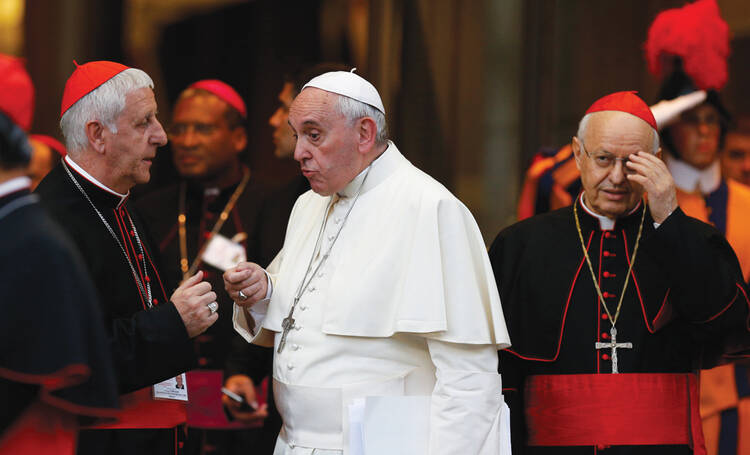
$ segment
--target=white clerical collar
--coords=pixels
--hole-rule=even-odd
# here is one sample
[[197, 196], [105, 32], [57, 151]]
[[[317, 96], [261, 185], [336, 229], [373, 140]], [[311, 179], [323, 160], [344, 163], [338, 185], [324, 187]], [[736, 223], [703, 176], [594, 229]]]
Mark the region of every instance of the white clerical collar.
[[20, 176], [11, 179], [4, 182], [0, 183], [0, 197], [3, 197], [15, 192], [25, 189], [30, 189], [31, 182], [30, 178], [24, 176]]
[[65, 159], [66, 163], [70, 166], [85, 178], [95, 185], [103, 190], [112, 194], [120, 198], [120, 201], [118, 205], [123, 203], [128, 197], [130, 193], [122, 194], [117, 192], [109, 188], [105, 185], [92, 176], [86, 171], [72, 160], [69, 155], [66, 155], [64, 159]]
[[720, 186], [721, 182], [721, 172], [719, 160], [716, 160], [708, 167], [702, 170], [697, 169], [685, 162], [676, 158], [669, 154], [665, 154], [665, 161], [669, 170], [673, 177], [678, 188], [689, 193], [699, 192], [704, 195], [710, 194]]
[[367, 179], [361, 193], [363, 194], [377, 185], [390, 175], [393, 169], [404, 159], [393, 142], [388, 141], [388, 145], [385, 151], [378, 157], [366, 168], [361, 172], [343, 189], [336, 193], [342, 198], [355, 196], [367, 174]]
[[[604, 231], [614, 229], [614, 227], [616, 220], [599, 214], [588, 208], [585, 202], [583, 196], [583, 192], [579, 197], [580, 202], [583, 209], [589, 214], [594, 217], [598, 219], [600, 225], [600, 229]], [[639, 201], [637, 205], [627, 214], [630, 215], [636, 211], [637, 211], [643, 201]]]
[[585, 202], [583, 197], [583, 193], [581, 193], [580, 198], [580, 202], [583, 209], [590, 215], [598, 219], [600, 226], [600, 230], [612, 230], [615, 224], [615, 220], [611, 218], [599, 214], [588, 208]]

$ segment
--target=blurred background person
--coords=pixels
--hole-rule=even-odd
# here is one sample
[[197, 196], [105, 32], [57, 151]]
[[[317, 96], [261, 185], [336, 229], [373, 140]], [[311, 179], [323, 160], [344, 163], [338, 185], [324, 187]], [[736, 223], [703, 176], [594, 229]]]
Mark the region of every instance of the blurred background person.
[[0, 454], [74, 454], [81, 419], [112, 418], [118, 406], [115, 376], [94, 288], [78, 253], [63, 232], [42, 209], [36, 196], [30, 193], [31, 180], [24, 174], [33, 154], [22, 127], [31, 124], [34, 88], [20, 60], [0, 53], [0, 198], [0, 283], [0, 309], [3, 315], [0, 319], [0, 401], [4, 409], [0, 414]]
[[[674, 123], [662, 131], [662, 142], [665, 153], [664, 160], [675, 181], [678, 205], [688, 215], [713, 225], [725, 236], [737, 255], [746, 283], [750, 277], [750, 187], [722, 176], [719, 152], [724, 145], [731, 118], [719, 94], [728, 79], [729, 27], [721, 16], [716, 1], [700, 0], [678, 9], [667, 10], [656, 17], [649, 30], [645, 48], [650, 68], [655, 75], [664, 79], [658, 97], [667, 101], [697, 90], [706, 90], [707, 96], [703, 103], [681, 113]], [[700, 371], [701, 415], [708, 454], [735, 455], [750, 453], [750, 376], [746, 365], [731, 364]]]
[[[257, 216], [265, 195], [262, 186], [242, 158], [247, 152], [248, 140], [244, 124], [247, 114], [246, 104], [234, 88], [219, 80], [203, 80], [192, 83], [180, 94], [174, 107], [168, 129], [174, 164], [180, 176], [179, 182], [140, 198], [137, 205], [158, 243], [164, 278], [171, 288], [201, 269], [205, 278], [218, 291], [219, 318], [216, 324], [193, 340], [200, 372], [193, 371], [187, 381], [207, 382], [211, 372], [223, 373], [229, 356], [242, 358], [255, 381], [243, 392], [249, 402], [256, 402], [254, 386], [270, 371], [271, 349], [246, 344], [232, 328], [232, 301], [223, 290], [222, 274], [224, 270], [247, 258], [255, 258], [259, 247], [256, 231], [263, 221]], [[228, 422], [206, 422], [206, 414], [188, 412], [188, 426], [222, 429], [218, 431], [189, 430], [188, 434], [187, 453], [246, 453], [254, 448], [259, 430], [223, 431], [239, 427]], [[263, 411], [252, 415], [249, 420], [259, 424], [265, 415]], [[212, 392], [205, 390], [193, 390], [193, 399], [202, 400], [197, 395]], [[212, 394], [217, 409], [222, 407], [218, 394]], [[220, 375], [213, 389], [218, 390], [224, 380]]]
[[739, 116], [731, 122], [725, 136], [723, 146], [720, 154], [721, 172], [724, 177], [746, 185], [750, 185], [750, 116]]

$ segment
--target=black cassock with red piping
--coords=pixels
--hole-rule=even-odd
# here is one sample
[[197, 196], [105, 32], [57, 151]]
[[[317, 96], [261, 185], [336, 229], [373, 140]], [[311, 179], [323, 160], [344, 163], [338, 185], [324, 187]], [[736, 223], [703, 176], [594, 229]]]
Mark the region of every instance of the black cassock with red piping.
[[[630, 454], [670, 453], [678, 454], [699, 453], [702, 438], [697, 410], [694, 370], [700, 365], [708, 366], [742, 357], [750, 347], [747, 290], [735, 254], [720, 232], [677, 209], [656, 229], [649, 212], [645, 214], [642, 237], [616, 325], [618, 343], [632, 342], [632, 347], [617, 349], [619, 378], [635, 391], [618, 393], [615, 381], [607, 391], [606, 381], [612, 378], [612, 349], [596, 349], [596, 343], [610, 343], [611, 318], [599, 302], [592, 275], [584, 257], [572, 206], [524, 220], [501, 231], [489, 252], [513, 346], [499, 355], [505, 398], [511, 408], [513, 454]], [[612, 230], [601, 230], [598, 219], [581, 207], [579, 197], [577, 209], [583, 240], [587, 247], [592, 268], [610, 312], [614, 316], [625, 281], [644, 210], [643, 203], [634, 212], [618, 220]], [[642, 385], [669, 382], [678, 377], [686, 390], [672, 390], [675, 405], [662, 406], [655, 401], [653, 387]], [[682, 416], [680, 424], [654, 431], [671, 418], [664, 416]], [[572, 394], [558, 396], [555, 387], [576, 387]]]

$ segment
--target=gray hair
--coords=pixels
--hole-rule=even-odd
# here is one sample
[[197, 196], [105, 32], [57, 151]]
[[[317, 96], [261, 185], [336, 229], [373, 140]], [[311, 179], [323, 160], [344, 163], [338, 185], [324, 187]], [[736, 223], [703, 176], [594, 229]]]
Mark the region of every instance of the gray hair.
[[387, 126], [385, 116], [381, 111], [370, 105], [346, 96], [338, 95], [338, 100], [336, 106], [337, 111], [344, 116], [351, 122], [364, 117], [368, 117], [372, 118], [376, 125], [376, 143], [380, 145], [387, 143], [388, 139], [387, 132]]
[[[592, 115], [598, 112], [592, 112], [584, 116], [579, 123], [578, 132], [577, 130], [576, 136], [581, 143], [585, 142], [583, 139], [585, 134], [588, 123]], [[660, 140], [658, 132], [654, 128], [649, 126], [652, 132], [653, 136], [652, 150], [651, 153], [655, 154], [658, 152], [660, 144]]]
[[99, 121], [113, 133], [117, 133], [116, 121], [125, 107], [127, 93], [142, 88], [154, 88], [153, 80], [143, 71], [135, 68], [128, 68], [113, 77], [74, 103], [64, 114], [61, 119], [60, 124], [68, 152], [74, 155], [85, 148], [88, 143], [85, 126], [88, 122]]

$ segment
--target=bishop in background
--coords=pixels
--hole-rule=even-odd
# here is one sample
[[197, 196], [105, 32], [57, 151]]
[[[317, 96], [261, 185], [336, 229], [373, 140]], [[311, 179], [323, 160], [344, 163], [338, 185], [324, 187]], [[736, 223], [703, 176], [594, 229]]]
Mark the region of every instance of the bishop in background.
[[661, 159], [656, 122], [647, 105], [633, 92], [619, 92], [601, 98], [588, 109], [571, 144], [584, 189], [573, 205], [519, 222], [499, 233], [489, 252], [514, 345], [499, 354], [506, 398], [511, 408], [513, 454], [706, 454], [699, 413], [696, 369], [739, 358], [748, 350], [748, 302], [745, 283], [737, 258], [722, 234], [711, 226], [684, 214], [677, 204], [675, 182]]
[[[496, 285], [480, 232], [469, 210], [445, 188], [408, 162], [386, 135], [385, 110], [377, 90], [360, 76], [349, 72], [330, 72], [309, 80], [291, 106], [288, 120], [297, 138], [294, 156], [313, 188], [298, 199], [292, 211], [282, 250], [266, 270], [247, 262], [225, 273], [225, 287], [235, 301], [235, 328], [250, 341], [274, 346], [274, 391], [284, 423], [276, 445], [275, 454], [354, 454], [364, 445], [372, 450], [373, 435], [388, 430], [388, 440], [378, 440], [380, 453], [479, 454], [509, 453], [508, 433], [502, 423], [508, 419], [497, 368], [497, 349], [510, 346]], [[392, 397], [384, 414], [368, 411], [384, 396]], [[365, 423], [358, 424], [356, 406], [364, 405]], [[411, 410], [415, 415], [406, 416], [395, 408]], [[421, 429], [409, 427], [422, 420]]]

